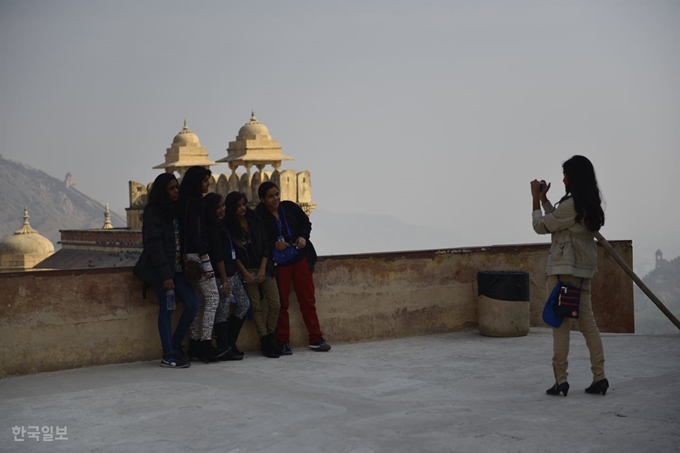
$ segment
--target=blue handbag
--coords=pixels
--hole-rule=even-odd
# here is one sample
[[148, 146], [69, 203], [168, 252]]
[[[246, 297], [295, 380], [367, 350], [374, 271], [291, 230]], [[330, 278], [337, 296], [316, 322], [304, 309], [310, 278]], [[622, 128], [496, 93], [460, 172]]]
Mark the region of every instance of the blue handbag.
[[577, 288], [569, 283], [563, 283], [558, 281], [547, 300], [545, 304], [542, 316], [543, 321], [548, 325], [555, 328], [559, 328], [565, 317], [574, 318], [578, 318], [580, 303], [580, 295], [581, 287]]
[[272, 258], [275, 265], [284, 265], [292, 261], [298, 254], [298, 251], [294, 246], [290, 246], [285, 249], [281, 251], [276, 249], [273, 250], [272, 254]]
[[554, 288], [545, 303], [543, 311], [542, 316], [543, 321], [548, 325], [554, 328], [559, 328], [563, 321], [563, 317], [558, 315], [555, 311], [554, 307], [557, 301], [557, 296], [561, 285], [558, 281], [558, 284]]
[[[294, 246], [290, 246], [283, 250], [279, 250], [274, 248], [272, 252], [272, 259], [275, 265], [284, 265], [289, 263], [294, 260], [298, 253], [298, 249]], [[289, 237], [293, 237], [292, 236], [283, 207], [281, 205], [282, 216], [284, 220], [286, 227], [287, 232]], [[279, 236], [277, 240], [285, 242], [283, 236], [281, 220], [277, 218], [277, 224], [279, 232]]]

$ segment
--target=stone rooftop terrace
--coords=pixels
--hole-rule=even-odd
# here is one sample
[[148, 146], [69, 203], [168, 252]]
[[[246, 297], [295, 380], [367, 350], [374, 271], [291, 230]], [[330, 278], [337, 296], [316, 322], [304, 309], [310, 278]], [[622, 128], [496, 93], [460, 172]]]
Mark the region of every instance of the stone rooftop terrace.
[[[550, 329], [533, 328], [527, 337], [489, 338], [470, 331], [360, 343], [334, 344], [330, 354], [297, 349], [293, 356], [270, 360], [249, 352], [243, 362], [198, 363], [185, 370], [160, 369], [157, 361], [92, 367], [4, 379], [0, 388], [2, 406], [0, 443], [3, 452], [63, 451], [132, 452], [326, 452], [330, 453], [413, 452], [680, 452], [680, 335], [648, 336], [625, 334], [603, 334], [607, 374], [612, 386], [606, 396], [585, 394], [583, 390], [590, 382], [588, 354], [581, 334], [572, 331], [570, 392], [567, 398], [546, 396], [544, 390], [552, 384]], [[67, 426], [69, 440], [14, 442], [12, 426]]]

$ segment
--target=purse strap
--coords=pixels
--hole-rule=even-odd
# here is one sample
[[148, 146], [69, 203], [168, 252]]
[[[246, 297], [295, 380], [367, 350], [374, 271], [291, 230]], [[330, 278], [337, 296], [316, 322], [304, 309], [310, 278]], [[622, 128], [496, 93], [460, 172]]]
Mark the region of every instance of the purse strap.
[[[558, 278], [558, 285], [565, 286], [569, 286], [569, 284], [568, 283], [564, 283], [560, 280]], [[582, 286], [583, 284], [584, 278], [582, 278], [579, 286], [578, 289], [580, 291], [582, 290]]]
[[[292, 234], [289, 227], [286, 216], [285, 211], [282, 204], [280, 207], [282, 212], [283, 217], [286, 227], [287, 232], [289, 236], [292, 240]], [[282, 231], [281, 220], [277, 218], [277, 226], [279, 231], [279, 235], [283, 237]]]

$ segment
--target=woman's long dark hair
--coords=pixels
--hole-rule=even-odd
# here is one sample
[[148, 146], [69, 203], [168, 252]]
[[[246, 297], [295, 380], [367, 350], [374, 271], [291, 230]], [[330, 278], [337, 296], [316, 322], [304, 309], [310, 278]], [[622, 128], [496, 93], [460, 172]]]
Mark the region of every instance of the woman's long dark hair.
[[232, 235], [232, 237], [242, 237], [243, 235], [239, 222], [236, 216], [236, 210], [239, 202], [243, 199], [246, 203], [246, 213], [245, 215], [250, 227], [254, 226], [255, 222], [259, 222], [259, 217], [251, 208], [247, 206], [248, 200], [244, 193], [234, 191], [228, 194], [225, 200], [225, 213], [224, 222]]
[[210, 224], [210, 223], [221, 224], [220, 220], [217, 218], [216, 211], [219, 204], [222, 200], [222, 196], [216, 193], [207, 193], [203, 199], [204, 201], [204, 205], [206, 222]]
[[155, 179], [152, 186], [144, 212], [151, 207], [155, 208], [164, 219], [168, 220], [174, 218], [174, 207], [173, 203], [168, 196], [167, 187], [170, 182], [177, 179], [173, 173], [160, 173]]
[[605, 224], [605, 217], [604, 212], [601, 206], [601, 193], [597, 181], [593, 165], [585, 156], [575, 155], [563, 164], [563, 171], [567, 177], [568, 181], [566, 189], [566, 193], [562, 200], [572, 196], [574, 200], [574, 204], [576, 212], [576, 221], [579, 222], [583, 221], [587, 229], [594, 232], [599, 230]]
[[211, 170], [198, 166], [191, 166], [186, 172], [182, 178], [180, 186], [180, 199], [183, 199], [193, 197], [203, 197], [202, 186], [202, 182], [205, 177], [211, 175]]

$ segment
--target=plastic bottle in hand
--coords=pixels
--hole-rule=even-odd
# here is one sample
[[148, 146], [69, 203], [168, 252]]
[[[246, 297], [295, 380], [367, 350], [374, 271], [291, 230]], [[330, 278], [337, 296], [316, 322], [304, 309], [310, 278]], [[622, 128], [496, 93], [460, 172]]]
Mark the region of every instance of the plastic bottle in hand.
[[173, 289], [170, 289], [166, 290], [166, 307], [168, 311], [170, 311], [175, 310], [176, 306], [175, 298], [175, 294]]

